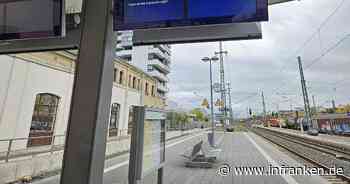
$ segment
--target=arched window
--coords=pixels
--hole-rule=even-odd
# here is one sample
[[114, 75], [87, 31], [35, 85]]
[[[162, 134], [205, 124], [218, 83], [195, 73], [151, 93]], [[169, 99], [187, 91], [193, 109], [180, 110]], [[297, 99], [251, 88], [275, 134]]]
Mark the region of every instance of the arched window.
[[124, 71], [121, 70], [119, 73], [119, 84], [123, 84], [124, 78]]
[[120, 115], [120, 104], [116, 103], [113, 103], [111, 107], [110, 126], [109, 124], [109, 134], [110, 138], [112, 136], [117, 136], [118, 134], [119, 119]]
[[132, 86], [132, 88], [136, 89], [136, 77], [133, 77]]
[[156, 86], [152, 85], [151, 90], [151, 96], [155, 96], [155, 87]]
[[141, 88], [141, 79], [137, 79], [137, 89], [140, 90]]
[[148, 89], [149, 87], [147, 82], [146, 81], [145, 88], [145, 95], [148, 96], [149, 94], [149, 90]]
[[130, 89], [132, 86], [132, 75], [129, 75], [128, 86]]
[[34, 108], [31, 125], [30, 130], [28, 145], [28, 146], [49, 145], [51, 144], [52, 140], [57, 113], [58, 106], [59, 102], [59, 97], [55, 95], [46, 93], [41, 93], [36, 96], [36, 98]]
[[118, 70], [117, 68], [114, 68], [113, 77], [113, 82], [117, 82]]

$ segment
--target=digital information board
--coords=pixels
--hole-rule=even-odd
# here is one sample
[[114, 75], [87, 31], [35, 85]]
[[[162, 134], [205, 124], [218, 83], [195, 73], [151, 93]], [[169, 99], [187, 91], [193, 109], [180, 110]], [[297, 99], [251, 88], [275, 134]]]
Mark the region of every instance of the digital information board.
[[0, 0], [0, 40], [17, 40], [39, 38], [44, 38], [57, 37], [64, 36], [65, 31], [64, 28], [64, 0]]
[[159, 28], [200, 25], [221, 24], [239, 22], [251, 22], [268, 21], [268, 0], [186, 0], [114, 0], [114, 30], [129, 30], [153, 28]]
[[165, 162], [165, 118], [163, 112], [155, 111], [146, 109], [145, 115], [144, 128], [143, 154], [143, 162], [142, 171], [143, 171], [142, 175], [144, 176], [153, 171], [159, 168], [161, 164]]
[[132, 184], [136, 183], [144, 178], [145, 176], [158, 170], [158, 174], [163, 172], [159, 170], [161, 170], [164, 164], [165, 160], [165, 113], [161, 110], [149, 108], [138, 106], [133, 106], [133, 128], [131, 138], [130, 154], [129, 175], [129, 183]]

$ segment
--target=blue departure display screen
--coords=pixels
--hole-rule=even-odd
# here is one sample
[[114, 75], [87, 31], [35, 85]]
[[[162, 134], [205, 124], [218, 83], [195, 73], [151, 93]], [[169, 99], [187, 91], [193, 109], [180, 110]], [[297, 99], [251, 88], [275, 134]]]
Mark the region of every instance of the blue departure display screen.
[[114, 0], [114, 30], [128, 30], [154, 28], [160, 28], [197, 25], [218, 24], [240, 22], [249, 22], [268, 21], [268, 0]]

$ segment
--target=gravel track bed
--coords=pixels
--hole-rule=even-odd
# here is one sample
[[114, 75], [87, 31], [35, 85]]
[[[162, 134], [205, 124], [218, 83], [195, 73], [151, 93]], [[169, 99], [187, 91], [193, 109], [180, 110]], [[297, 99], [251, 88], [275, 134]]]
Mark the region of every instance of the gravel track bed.
[[344, 147], [343, 145], [339, 145], [327, 142], [316, 140], [311, 139], [311, 138], [296, 136], [297, 135], [287, 134], [282, 132], [278, 132], [273, 130], [261, 129], [262, 130], [268, 131], [271, 134], [282, 136], [285, 138], [290, 138], [291, 140], [300, 141], [298, 142], [302, 141], [303, 143], [307, 143], [316, 147], [319, 149], [323, 149], [329, 151], [330, 151], [336, 154], [342, 154], [350, 156], [350, 148], [348, 147]]
[[304, 143], [306, 142], [299, 142], [295, 140], [289, 139], [291, 138], [287, 136], [285, 137], [281, 134], [277, 136], [269, 131], [260, 129], [254, 129], [253, 132], [269, 140], [286, 148], [294, 151], [306, 158], [310, 159], [319, 164], [328, 168], [334, 167], [339, 168], [343, 168], [344, 172], [344, 175], [350, 178], [350, 162], [338, 159], [334, 155], [331, 150], [327, 151], [321, 151], [325, 148], [321, 149], [317, 149], [316, 150], [315, 145], [308, 145]]

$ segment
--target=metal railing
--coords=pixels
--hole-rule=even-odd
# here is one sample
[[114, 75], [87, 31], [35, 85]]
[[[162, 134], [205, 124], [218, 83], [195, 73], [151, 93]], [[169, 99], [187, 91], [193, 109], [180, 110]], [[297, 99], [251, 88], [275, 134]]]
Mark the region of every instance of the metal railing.
[[[63, 135], [43, 136], [23, 138], [4, 139], [0, 139], [0, 148], [2, 147], [1, 146], [7, 143], [7, 149], [3, 149], [7, 151], [0, 151], [0, 161], [3, 161], [8, 162], [12, 158], [27, 156], [32, 156], [44, 153], [50, 153], [52, 154], [57, 151], [61, 151], [64, 150], [65, 140], [66, 135], [64, 133]], [[130, 137], [131, 136], [127, 134], [128, 130], [129, 129], [120, 129], [122, 130], [118, 130], [118, 132], [117, 136], [112, 136], [107, 138], [107, 143], [115, 141], [121, 141]], [[51, 139], [50, 144], [30, 146], [28, 146], [28, 142], [31, 140], [35, 140], [36, 139]], [[15, 149], [14, 146], [16, 143], [21, 142], [22, 140], [21, 144], [25, 144], [25, 148]], [[168, 128], [167, 131], [181, 131], [183, 136], [183, 133], [184, 130]], [[58, 138], [62, 138], [64, 139], [58, 141], [58, 144], [56, 144]], [[193, 129], [189, 129], [185, 131], [192, 130]]]
[[[8, 144], [6, 151], [4, 151], [0, 152], [0, 160], [5, 160], [5, 162], [8, 162], [11, 157], [12, 156], [14, 157], [18, 155], [25, 156], [34, 154], [38, 154], [42, 153], [49, 152], [53, 153], [58, 147], [62, 147], [65, 145], [63, 144], [54, 144], [56, 138], [61, 137], [65, 137], [65, 135], [55, 135], [51, 136], [42, 136], [34, 137], [22, 138], [4, 139], [0, 140], [0, 142], [1, 146], [4, 142]], [[51, 139], [50, 144], [45, 144], [41, 146], [28, 146], [28, 142], [31, 140], [37, 140], [40, 139]], [[21, 142], [23, 143], [22, 144], [26, 144], [26, 148], [18, 149], [14, 149], [13, 146], [16, 142]], [[11, 155], [12, 151], [15, 155]], [[22, 142], [24, 141], [26, 142], [24, 143]]]
[[[63, 135], [43, 136], [32, 137], [24, 138], [2, 139], [0, 139], [0, 148], [4, 147], [6, 146], [2, 146], [7, 144], [7, 148], [4, 148], [5, 151], [0, 150], [0, 161], [3, 160], [7, 162], [12, 158], [16, 157], [27, 156], [35, 155], [45, 153], [49, 153], [53, 154], [56, 151], [60, 151], [64, 149], [66, 135], [64, 133]], [[122, 130], [118, 130], [117, 136], [109, 136], [107, 142], [115, 141], [119, 141], [128, 138], [128, 137], [127, 133], [128, 129], [120, 129]], [[49, 144], [28, 145], [28, 143], [32, 140], [39, 140], [41, 139], [49, 139], [50, 143]], [[15, 146], [17, 144], [15, 143], [22, 144], [21, 148], [18, 149], [14, 148], [14, 144]], [[64, 139], [58, 141], [58, 144], [55, 143], [56, 140], [56, 143], [58, 138], [62, 138]]]

